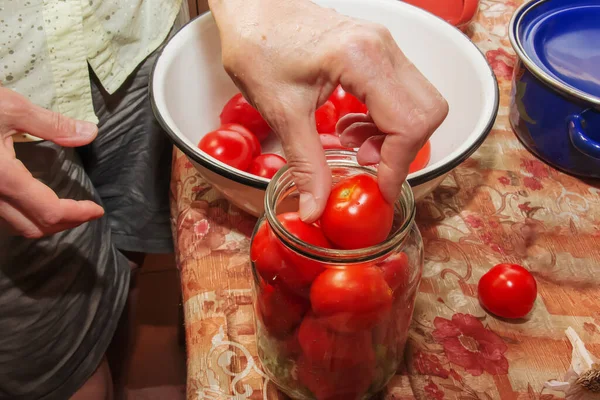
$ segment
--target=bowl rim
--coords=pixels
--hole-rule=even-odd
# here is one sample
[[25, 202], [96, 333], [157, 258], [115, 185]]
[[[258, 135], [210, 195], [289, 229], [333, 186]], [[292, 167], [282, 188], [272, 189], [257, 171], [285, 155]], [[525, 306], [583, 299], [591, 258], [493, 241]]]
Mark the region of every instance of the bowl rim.
[[[212, 172], [244, 185], [259, 189], [266, 190], [270, 180], [262, 177], [240, 174], [237, 169], [219, 162], [196, 147], [191, 146], [179, 137], [164, 119], [158, 107], [155, 96], [155, 72], [162, 58], [163, 52], [174, 39], [189, 25], [200, 19], [207, 19], [212, 15], [211, 11], [206, 11], [187, 22], [173, 35], [163, 43], [153, 64], [150, 75], [148, 88], [151, 105], [155, 117], [174, 145], [185, 154], [188, 158], [206, 168]], [[407, 180], [412, 188], [433, 180], [448, 173], [467, 159], [479, 148], [492, 130], [497, 117], [500, 98], [497, 78], [481, 49], [474, 44], [466, 34], [446, 21], [428, 12], [406, 3], [405, 4], [444, 22], [452, 27], [468, 40], [470, 46], [474, 47], [485, 62], [493, 82], [493, 102], [492, 111], [486, 124], [479, 134], [473, 139], [472, 143], [461, 152], [455, 155], [445, 163], [425, 172], [420, 170], [408, 175]]]

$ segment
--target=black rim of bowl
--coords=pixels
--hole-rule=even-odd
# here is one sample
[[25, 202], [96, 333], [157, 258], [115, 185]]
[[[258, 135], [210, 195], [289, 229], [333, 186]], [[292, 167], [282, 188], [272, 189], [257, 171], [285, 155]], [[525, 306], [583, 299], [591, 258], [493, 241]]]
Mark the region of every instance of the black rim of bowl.
[[[206, 16], [211, 11], [207, 11], [184, 24], [176, 33], [163, 44], [155, 61], [150, 75], [149, 90], [151, 104], [155, 117], [176, 147], [192, 160], [213, 172], [236, 182], [259, 189], [266, 190], [269, 180], [258, 177], [249, 177], [239, 174], [234, 169], [221, 166], [212, 157], [199, 154], [200, 149], [188, 145], [166, 123], [157, 107], [154, 94], [154, 77], [157, 66], [164, 50], [175, 37], [180, 34], [183, 29], [198, 19]], [[459, 165], [468, 158], [479, 148], [493, 128], [496, 119], [499, 106], [499, 90], [496, 76], [486, 59], [486, 64], [494, 83], [494, 99], [493, 112], [484, 129], [468, 148], [446, 163], [415, 177], [409, 177], [407, 180], [412, 188], [444, 175]], [[481, 51], [467, 36], [463, 34], [476, 49], [484, 60], [486, 58]]]

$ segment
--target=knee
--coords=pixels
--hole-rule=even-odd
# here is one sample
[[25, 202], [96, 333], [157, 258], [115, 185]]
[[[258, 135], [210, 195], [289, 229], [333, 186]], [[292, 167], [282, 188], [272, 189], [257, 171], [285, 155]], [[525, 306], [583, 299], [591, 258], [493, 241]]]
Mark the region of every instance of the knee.
[[105, 358], [104, 358], [99, 366], [94, 373], [84, 384], [71, 398], [70, 400], [113, 400], [113, 388], [112, 379], [109, 366]]

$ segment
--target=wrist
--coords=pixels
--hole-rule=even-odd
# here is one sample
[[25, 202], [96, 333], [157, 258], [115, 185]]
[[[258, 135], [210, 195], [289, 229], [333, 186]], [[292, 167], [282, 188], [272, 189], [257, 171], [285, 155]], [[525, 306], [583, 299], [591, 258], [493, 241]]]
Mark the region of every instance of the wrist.
[[208, 0], [209, 7], [218, 26], [222, 40], [231, 37], [235, 40], [241, 36], [248, 37], [256, 35], [261, 36], [265, 33], [260, 31], [267, 30], [283, 18], [290, 17], [304, 8], [319, 7], [309, 0]]
[[257, 26], [261, 18], [261, 14], [275, 6], [272, 0], [208, 0], [209, 7], [218, 26], [222, 36], [227, 35], [231, 32], [239, 31], [243, 29], [247, 26]]

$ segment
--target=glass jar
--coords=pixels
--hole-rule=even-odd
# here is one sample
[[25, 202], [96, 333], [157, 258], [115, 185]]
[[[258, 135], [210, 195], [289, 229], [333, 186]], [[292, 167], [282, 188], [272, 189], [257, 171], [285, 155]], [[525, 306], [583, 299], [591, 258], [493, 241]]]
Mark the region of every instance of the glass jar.
[[[385, 241], [372, 247], [354, 250], [339, 250], [315, 246], [290, 233], [281, 222], [282, 214], [298, 211], [299, 195], [294, 185], [290, 171], [285, 166], [272, 179], [266, 191], [264, 215], [259, 219], [251, 239], [251, 253], [255, 318], [258, 354], [266, 374], [285, 393], [292, 398], [304, 400], [367, 399], [384, 388], [401, 364], [423, 266], [423, 247], [420, 233], [414, 221], [415, 207], [413, 195], [409, 185], [405, 183], [395, 207], [394, 223], [391, 233]], [[336, 150], [325, 152], [332, 172], [334, 184], [342, 178], [358, 174], [376, 175], [375, 168], [358, 165], [355, 152]], [[337, 291], [321, 290], [323, 281], [339, 286]], [[333, 304], [334, 312], [314, 306], [317, 302]]]

